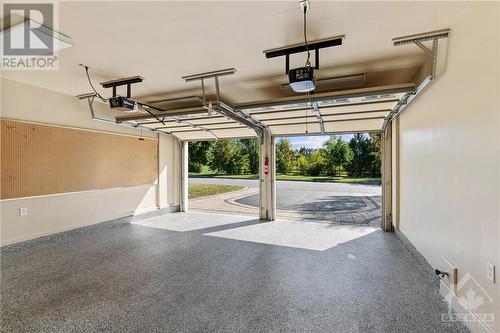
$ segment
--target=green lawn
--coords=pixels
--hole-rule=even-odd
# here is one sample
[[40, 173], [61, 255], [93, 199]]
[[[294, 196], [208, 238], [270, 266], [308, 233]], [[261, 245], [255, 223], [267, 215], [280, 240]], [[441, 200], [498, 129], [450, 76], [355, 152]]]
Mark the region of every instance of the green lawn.
[[[375, 177], [352, 177], [316, 176], [289, 175], [281, 174], [277, 174], [277, 180], [294, 181], [328, 182], [348, 183], [367, 184], [381, 184], [381, 178]], [[258, 179], [258, 175], [247, 174], [243, 175], [223, 175], [212, 173], [190, 173], [188, 177], [199, 178], [207, 177], [210, 178], [219, 178], [242, 179]]]
[[189, 199], [203, 197], [223, 193], [233, 191], [240, 190], [244, 188], [244, 186], [232, 186], [228, 185], [210, 184], [189, 184], [188, 191], [188, 195]]

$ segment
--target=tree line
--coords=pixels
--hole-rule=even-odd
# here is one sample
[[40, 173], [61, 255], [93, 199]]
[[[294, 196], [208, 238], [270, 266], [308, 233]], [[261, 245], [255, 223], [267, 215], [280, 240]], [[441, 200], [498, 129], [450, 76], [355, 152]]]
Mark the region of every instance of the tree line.
[[[306, 148], [294, 149], [290, 140], [285, 138], [279, 140], [276, 146], [276, 168], [278, 173], [316, 176], [320, 175], [341, 176], [346, 174], [353, 177], [380, 177], [381, 158], [381, 138], [379, 134], [362, 135], [364, 134], [356, 134], [347, 142], [336, 136], [332, 136], [318, 149]], [[189, 172], [202, 172], [204, 166], [208, 166], [213, 172], [224, 174], [257, 174], [259, 170], [259, 143], [257, 139], [241, 139], [237, 140], [223, 140], [189, 143]]]

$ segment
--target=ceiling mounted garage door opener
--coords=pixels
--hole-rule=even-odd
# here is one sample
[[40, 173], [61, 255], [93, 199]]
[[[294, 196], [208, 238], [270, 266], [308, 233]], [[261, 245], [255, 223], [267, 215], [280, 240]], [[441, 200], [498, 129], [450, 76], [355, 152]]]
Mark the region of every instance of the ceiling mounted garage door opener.
[[[298, 2], [303, 13], [303, 32], [304, 42], [302, 43], [279, 48], [264, 50], [266, 58], [285, 56], [285, 74], [287, 74], [289, 78], [289, 84], [293, 91], [298, 92], [312, 92], [316, 87], [315, 83], [314, 70], [319, 70], [319, 50], [323, 48], [342, 45], [343, 36], [337, 36], [330, 38], [308, 42], [307, 37], [307, 12], [310, 7], [309, 0], [302, 0]], [[307, 56], [304, 67], [290, 69], [290, 55], [292, 54], [306, 52]], [[315, 50], [315, 63], [313, 67], [310, 61], [310, 51]]]

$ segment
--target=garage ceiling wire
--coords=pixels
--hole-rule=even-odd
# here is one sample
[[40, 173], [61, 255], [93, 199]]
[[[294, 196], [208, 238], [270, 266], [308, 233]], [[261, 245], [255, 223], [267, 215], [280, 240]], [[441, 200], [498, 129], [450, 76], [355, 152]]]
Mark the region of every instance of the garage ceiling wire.
[[86, 69], [85, 70], [86, 76], [89, 84], [94, 92], [95, 92], [96, 96], [100, 98], [103, 102], [107, 102], [107, 99], [103, 98], [102, 95], [99, 94], [93, 85], [89, 74], [89, 67], [85, 65], [81, 64], [79, 65], [82, 66]]
[[305, 67], [311, 67], [310, 58], [310, 52], [307, 39], [307, 10], [308, 6], [304, 4], [303, 9], [303, 28], [304, 38], [304, 42], [306, 49], [307, 55], [307, 59], [305, 65]]

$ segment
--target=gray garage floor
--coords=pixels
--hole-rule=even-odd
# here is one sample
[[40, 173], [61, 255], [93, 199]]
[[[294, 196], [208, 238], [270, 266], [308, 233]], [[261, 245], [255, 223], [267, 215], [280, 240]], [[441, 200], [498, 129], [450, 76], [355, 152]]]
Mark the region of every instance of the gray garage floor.
[[370, 227], [337, 225], [307, 222], [285, 222], [261, 223], [248, 217], [195, 213], [177, 213], [138, 221], [134, 223], [107, 223], [16, 246], [2, 247], [1, 268], [2, 332], [90, 332], [99, 331], [132, 332], [370, 332], [449, 332], [466, 331], [460, 324], [449, 325], [441, 322], [441, 314], [448, 310], [438, 293], [434, 278], [424, 272], [395, 236]]

